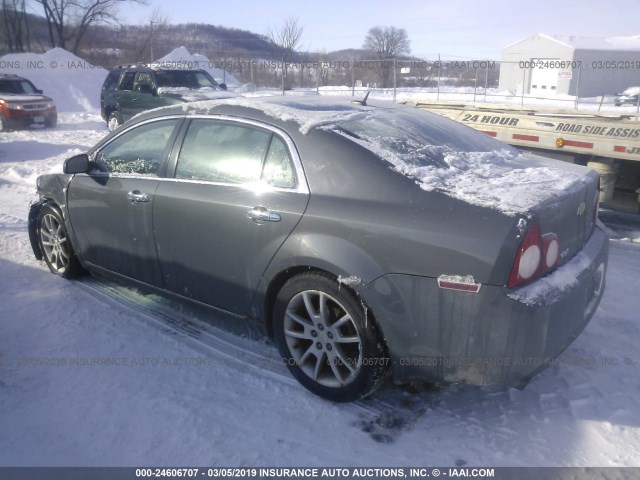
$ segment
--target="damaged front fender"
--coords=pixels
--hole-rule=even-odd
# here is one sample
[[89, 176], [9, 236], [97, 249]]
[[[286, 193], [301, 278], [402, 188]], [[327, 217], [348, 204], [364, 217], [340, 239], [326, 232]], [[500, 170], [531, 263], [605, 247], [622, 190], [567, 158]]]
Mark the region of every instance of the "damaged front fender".
[[50, 174], [38, 176], [36, 184], [37, 192], [39, 199], [32, 202], [30, 206], [28, 218], [28, 230], [30, 243], [36, 259], [42, 260], [43, 256], [38, 239], [37, 231], [38, 229], [38, 216], [41, 209], [45, 204], [54, 203], [61, 211], [63, 217], [67, 222], [68, 216], [66, 210], [66, 196], [67, 188], [73, 175], [63, 174]]

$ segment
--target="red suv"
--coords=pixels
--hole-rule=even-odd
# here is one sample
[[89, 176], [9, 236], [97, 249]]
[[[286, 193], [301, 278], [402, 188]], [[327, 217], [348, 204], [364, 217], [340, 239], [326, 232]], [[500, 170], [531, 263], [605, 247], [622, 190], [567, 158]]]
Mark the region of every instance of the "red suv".
[[57, 123], [57, 110], [54, 102], [50, 97], [43, 95], [43, 91], [38, 89], [27, 79], [16, 75], [0, 74], [0, 131], [4, 131], [28, 127], [35, 124], [51, 128], [55, 127]]

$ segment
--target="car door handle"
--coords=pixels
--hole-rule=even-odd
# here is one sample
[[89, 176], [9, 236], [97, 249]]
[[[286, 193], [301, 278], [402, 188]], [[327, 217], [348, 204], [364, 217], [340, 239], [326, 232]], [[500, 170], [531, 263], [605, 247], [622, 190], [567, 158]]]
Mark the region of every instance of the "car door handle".
[[141, 191], [136, 190], [128, 192], [127, 197], [129, 201], [133, 204], [137, 203], [148, 202], [150, 201], [150, 198], [148, 194], [140, 192]]
[[247, 217], [257, 223], [270, 222], [277, 222], [281, 221], [281, 215], [276, 212], [270, 211], [266, 208], [262, 206], [257, 206], [247, 212]]

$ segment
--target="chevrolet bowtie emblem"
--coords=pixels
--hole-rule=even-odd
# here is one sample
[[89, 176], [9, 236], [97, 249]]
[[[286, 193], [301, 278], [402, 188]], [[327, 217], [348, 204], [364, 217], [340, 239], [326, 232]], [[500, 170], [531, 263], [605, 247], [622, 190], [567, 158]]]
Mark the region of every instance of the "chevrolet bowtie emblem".
[[577, 215], [580, 216], [584, 214], [586, 209], [586, 205], [585, 202], [582, 202], [579, 206], [577, 211]]

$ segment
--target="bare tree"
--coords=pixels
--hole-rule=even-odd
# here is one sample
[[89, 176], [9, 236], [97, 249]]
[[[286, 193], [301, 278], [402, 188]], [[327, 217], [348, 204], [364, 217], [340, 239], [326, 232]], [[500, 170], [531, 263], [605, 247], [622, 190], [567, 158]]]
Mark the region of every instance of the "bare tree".
[[267, 35], [269, 41], [280, 48], [282, 52], [283, 72], [283, 76], [287, 78], [287, 65], [295, 54], [300, 42], [304, 27], [300, 25], [298, 19], [294, 17], [288, 17], [279, 28], [269, 28]]
[[2, 0], [2, 12], [3, 22], [5, 29], [5, 39], [10, 52], [22, 52], [30, 50], [30, 40], [28, 19], [26, 11], [26, 0]]
[[34, 0], [42, 6], [48, 27], [51, 47], [67, 48], [72, 45], [71, 49], [73, 53], [77, 53], [81, 42], [89, 27], [96, 24], [116, 23], [117, 6], [127, 3], [133, 3], [146, 4], [145, 0]]
[[372, 52], [378, 57], [379, 63], [379, 72], [383, 87], [388, 87], [391, 69], [394, 59], [399, 56], [405, 55], [410, 53], [410, 44], [406, 30], [402, 28], [397, 28], [392, 26], [386, 27], [377, 26], [370, 29], [367, 34], [364, 41], [363, 48]]

